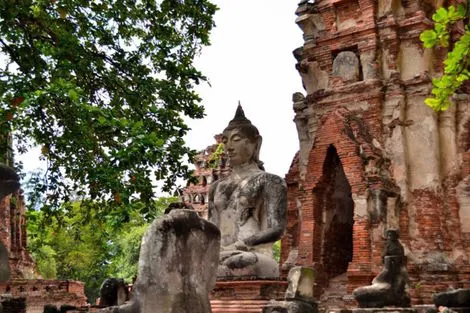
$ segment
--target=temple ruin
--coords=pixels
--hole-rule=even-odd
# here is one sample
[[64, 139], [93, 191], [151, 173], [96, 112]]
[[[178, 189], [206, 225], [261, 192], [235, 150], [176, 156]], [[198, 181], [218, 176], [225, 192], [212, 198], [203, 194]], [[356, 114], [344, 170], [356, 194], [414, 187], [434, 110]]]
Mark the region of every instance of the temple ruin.
[[432, 77], [442, 72], [443, 51], [423, 48], [418, 35], [432, 25], [431, 16], [441, 1], [341, 0], [301, 1], [296, 12], [296, 22], [303, 32], [304, 45], [293, 52], [305, 92], [293, 94], [293, 104], [300, 147], [286, 176], [288, 187], [288, 231], [282, 242], [281, 265], [285, 276], [292, 265], [310, 266], [316, 270], [316, 293], [325, 304], [355, 306], [350, 294], [356, 287], [368, 285], [379, 272], [386, 230], [397, 229], [406, 252], [412, 304], [431, 303], [431, 294], [449, 288], [470, 288], [470, 201], [469, 98], [465, 88], [453, 99], [454, 105], [447, 111], [437, 114], [424, 104], [424, 99], [430, 95]]
[[19, 186], [19, 176], [15, 179], [5, 179], [3, 172], [15, 172], [0, 164], [0, 246], [0, 306], [4, 307], [4, 312], [15, 313], [42, 313], [45, 304], [52, 304], [56, 305], [67, 304], [82, 306], [86, 304], [86, 298], [84, 292], [84, 283], [71, 280], [42, 280], [36, 272], [36, 266], [27, 249], [26, 214], [23, 192]]
[[208, 202], [209, 188], [212, 182], [220, 178], [227, 176], [230, 172], [230, 167], [227, 163], [227, 159], [225, 154], [217, 154], [216, 152], [218, 148], [222, 143], [222, 135], [220, 134], [213, 136], [216, 142], [197, 154], [194, 161], [195, 169], [193, 174], [194, 182], [189, 181], [187, 186], [183, 191], [183, 202], [197, 211], [200, 216], [207, 219], [208, 213]]
[[[282, 240], [279, 279], [260, 279], [251, 276], [245, 279], [219, 280], [211, 294], [212, 312], [260, 312], [270, 299], [284, 299], [289, 270], [298, 266], [312, 269], [315, 274], [313, 292], [319, 301], [320, 309], [358, 307], [351, 293], [357, 288], [368, 285], [383, 269], [383, 251], [388, 230], [397, 231], [406, 256], [406, 269], [410, 280], [408, 286], [412, 305], [432, 303], [432, 294], [450, 288], [470, 288], [470, 117], [468, 88], [462, 88], [453, 99], [453, 106], [445, 112], [435, 113], [423, 103], [430, 94], [432, 77], [442, 72], [443, 51], [439, 49], [424, 49], [419, 39], [420, 32], [432, 26], [431, 17], [437, 6], [443, 5], [444, 1], [394, 0], [301, 0], [296, 12], [296, 22], [303, 32], [304, 44], [295, 50], [296, 67], [302, 80], [304, 91], [293, 94], [293, 106], [300, 147], [286, 176], [287, 188], [287, 230]], [[38, 280], [21, 283], [35, 270], [26, 249], [24, 207], [19, 190], [0, 200], [1, 240], [9, 252], [9, 261], [13, 280], [9, 283], [0, 283], [0, 291], [22, 295], [47, 290], [74, 290], [81, 293], [79, 284], [44, 283]], [[212, 182], [231, 171], [223, 155], [214, 156], [221, 141], [219, 134], [215, 143], [196, 156], [195, 183], [189, 183], [183, 194], [184, 202], [194, 208], [200, 216], [207, 217], [208, 190]]]

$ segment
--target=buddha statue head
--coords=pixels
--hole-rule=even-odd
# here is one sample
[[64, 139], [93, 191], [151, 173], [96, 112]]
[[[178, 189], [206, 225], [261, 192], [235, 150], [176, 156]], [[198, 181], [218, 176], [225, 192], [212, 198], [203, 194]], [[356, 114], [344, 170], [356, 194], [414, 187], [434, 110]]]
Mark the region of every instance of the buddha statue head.
[[225, 150], [232, 167], [252, 163], [256, 164], [262, 170], [264, 170], [263, 163], [259, 159], [259, 154], [262, 142], [262, 138], [259, 133], [258, 129], [246, 117], [240, 103], [237, 108], [235, 116], [224, 130], [222, 139], [225, 146]]

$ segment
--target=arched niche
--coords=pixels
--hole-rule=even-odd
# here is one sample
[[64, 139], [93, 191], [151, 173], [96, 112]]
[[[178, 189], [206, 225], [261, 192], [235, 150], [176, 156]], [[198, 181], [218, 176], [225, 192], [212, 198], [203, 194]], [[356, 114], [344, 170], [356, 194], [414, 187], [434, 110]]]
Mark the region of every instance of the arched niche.
[[321, 262], [328, 279], [342, 274], [346, 272], [353, 256], [353, 223], [354, 203], [352, 197], [351, 187], [348, 181], [340, 158], [334, 145], [329, 145], [323, 166], [323, 172], [322, 179], [318, 187], [313, 190], [319, 200], [317, 211], [317, 217], [320, 223], [321, 239]]

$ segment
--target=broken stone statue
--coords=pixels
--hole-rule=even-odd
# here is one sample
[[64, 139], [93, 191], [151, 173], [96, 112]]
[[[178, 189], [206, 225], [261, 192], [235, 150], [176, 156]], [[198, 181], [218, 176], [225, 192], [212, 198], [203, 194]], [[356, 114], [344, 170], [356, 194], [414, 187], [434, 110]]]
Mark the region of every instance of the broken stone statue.
[[406, 286], [408, 277], [405, 266], [405, 260], [404, 249], [398, 239], [398, 232], [395, 230], [387, 230], [387, 241], [384, 248], [383, 256], [384, 268], [378, 276], [373, 279], [372, 285], [358, 288], [353, 291], [353, 295], [361, 308], [380, 308], [385, 306], [410, 307], [410, 297], [406, 290]]
[[232, 171], [230, 175], [214, 182], [211, 186], [209, 194], [209, 220], [219, 227], [221, 232], [221, 250], [217, 277], [222, 278], [244, 277], [273, 278], [279, 276], [279, 266], [273, 257], [273, 243], [281, 238], [284, 232], [286, 224], [286, 184], [280, 177], [265, 172], [262, 163], [259, 159], [259, 155], [262, 139], [256, 127], [245, 117], [242, 107], [239, 104], [234, 118], [223, 131], [224, 150], [228, 157]]
[[434, 303], [436, 307], [442, 306], [446, 307], [459, 308], [470, 307], [470, 289], [459, 288], [461, 289], [454, 289], [434, 294], [432, 298]]
[[314, 313], [318, 312], [317, 307], [317, 303], [314, 297], [314, 290], [315, 276], [313, 268], [296, 266], [289, 271], [288, 278], [289, 284], [285, 294], [285, 301], [275, 301], [271, 300], [263, 309], [263, 313]]
[[115, 278], [106, 278], [101, 285], [100, 290], [100, 297], [99, 306], [106, 307], [124, 304], [128, 297], [129, 296], [127, 287], [123, 279]]
[[99, 311], [102, 313], [210, 313], [211, 309], [208, 295], [215, 285], [220, 245], [220, 231], [213, 224], [198, 217], [196, 211], [180, 209], [172, 211], [155, 220], [151, 225], [143, 237], [139, 259], [137, 280], [134, 285], [130, 301], [120, 306], [109, 307]]

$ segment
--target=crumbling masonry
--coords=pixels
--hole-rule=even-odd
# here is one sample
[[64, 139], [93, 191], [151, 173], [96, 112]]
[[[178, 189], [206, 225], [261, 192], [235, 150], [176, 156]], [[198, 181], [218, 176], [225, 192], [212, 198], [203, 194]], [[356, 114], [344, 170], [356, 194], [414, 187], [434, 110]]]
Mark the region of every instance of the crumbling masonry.
[[443, 1], [393, 0], [318, 0], [313, 3], [302, 1], [297, 10], [297, 23], [303, 31], [304, 45], [294, 51], [305, 93], [295, 93], [293, 98], [300, 148], [286, 177], [288, 185], [288, 231], [282, 242], [281, 262], [284, 275], [292, 265], [313, 266], [317, 273], [317, 294], [327, 294], [334, 281], [341, 277], [346, 285], [345, 296], [355, 288], [369, 284], [381, 269], [381, 255], [387, 229], [397, 229], [406, 252], [412, 303], [431, 303], [431, 293], [453, 287], [470, 288], [470, 117], [468, 92], [464, 87], [453, 100], [454, 104], [448, 111], [436, 114], [423, 103], [430, 94], [432, 77], [442, 72], [443, 50], [423, 49], [419, 37], [420, 33], [431, 26], [431, 15]]

